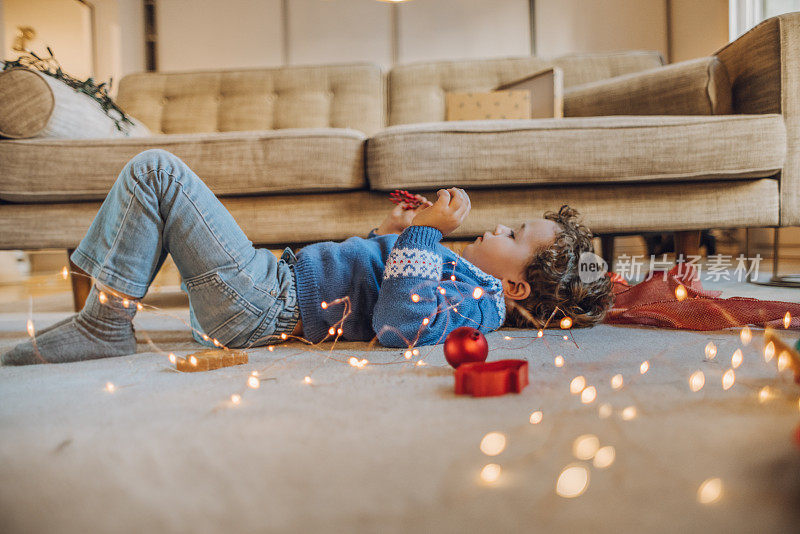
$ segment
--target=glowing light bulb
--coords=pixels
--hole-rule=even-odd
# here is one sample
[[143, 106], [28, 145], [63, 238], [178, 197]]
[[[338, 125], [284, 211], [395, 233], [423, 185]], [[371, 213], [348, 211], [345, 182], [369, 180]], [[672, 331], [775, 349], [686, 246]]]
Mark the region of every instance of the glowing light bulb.
[[724, 390], [728, 390], [734, 385], [735, 381], [735, 374], [733, 369], [729, 369], [723, 374], [722, 381], [722, 386]]
[[507, 442], [507, 438], [502, 432], [488, 432], [482, 439], [480, 443], [480, 450], [488, 456], [497, 456], [505, 450]]
[[678, 301], [682, 301], [686, 299], [688, 295], [688, 293], [685, 287], [681, 284], [680, 284], [676, 287], [675, 291], [675, 295]]
[[787, 351], [782, 351], [778, 357], [777, 367], [779, 372], [786, 370], [790, 365], [790, 357]]
[[611, 381], [611, 385], [614, 390], [618, 390], [623, 387], [624, 380], [622, 375], [621, 374], [617, 374], [612, 377]]
[[740, 335], [740, 339], [743, 345], [748, 345], [752, 339], [752, 334], [750, 329], [747, 325], [741, 330]]
[[211, 338], [205, 334], [202, 334], [202, 336], [203, 340], [207, 341]]
[[106, 391], [112, 393], [117, 389], [115, 385], [111, 382], [107, 382], [105, 386]]
[[122, 302], [122, 304], [124, 308], [128, 308], [130, 304], [130, 301], [127, 299], [123, 299]]
[[478, 287], [476, 287], [473, 292], [472, 294], [473, 298], [478, 299], [480, 299], [484, 292], [483, 292], [482, 288]]
[[450, 276], [451, 281], [455, 281], [456, 279], [455, 275], [451, 275], [451, 278]]
[[640, 374], [645, 374], [649, 369], [649, 361], [644, 361], [640, 366]]
[[418, 360], [416, 363], [417, 366], [424, 366], [428, 364], [422, 360]]
[[635, 406], [628, 406], [622, 410], [621, 414], [622, 420], [628, 421], [633, 419], [637, 417], [637, 410]]
[[273, 352], [274, 350], [274, 346], [269, 345], [267, 349], [269, 352]]
[[248, 378], [247, 383], [250, 388], [254, 389], [258, 389], [260, 386], [260, 381], [258, 377], [252, 376]]
[[614, 462], [615, 458], [615, 447], [608, 445], [610, 446], [605, 446], [598, 449], [594, 456], [593, 463], [594, 467], [602, 469], [610, 466]]
[[601, 419], [605, 419], [611, 416], [613, 409], [611, 405], [607, 403], [599, 405], [598, 411], [598, 415]]
[[141, 303], [137, 303], [137, 309], [138, 311], [142, 311], [143, 309], [143, 305]]
[[358, 359], [354, 357], [350, 357], [348, 361], [349, 364], [354, 367], [357, 367], [359, 363], [359, 361]]
[[562, 339], [566, 341], [570, 338], [566, 335], [563, 335], [562, 338]]
[[253, 370], [251, 373], [251, 376], [259, 376], [259, 372], [257, 370]]
[[791, 323], [791, 318], [792, 320], [791, 312], [787, 311], [783, 319], [783, 325], [785, 329], [788, 329]]
[[[338, 328], [337, 331], [337, 335], [339, 336], [343, 335], [343, 330], [342, 328]], [[285, 340], [285, 334], [282, 334], [282, 336]]]
[[198, 362], [197, 358], [195, 356], [191, 356], [190, 359], [190, 364], [193, 366], [197, 366]]
[[105, 293], [101, 291], [100, 293], [99, 291], [98, 299], [101, 304], [105, 304], [107, 301], [107, 297]]
[[417, 294], [412, 294], [411, 297], [412, 302], [416, 303], [419, 302], [420, 298], [421, 297]]
[[595, 401], [596, 397], [596, 389], [594, 386], [590, 386], [586, 388], [581, 392], [581, 402], [585, 404], [590, 404]]
[[509, 336], [504, 336], [504, 339], [506, 340], [510, 340], [513, 339]]
[[716, 345], [712, 342], [708, 342], [706, 346], [705, 347], [705, 354], [707, 359], [712, 360], [716, 357], [717, 351]]
[[446, 292], [444, 288], [439, 287], [438, 289], [440, 293], [440, 294], [445, 295]]
[[34, 337], [35, 335], [35, 328], [32, 319], [28, 319], [26, 325], [27, 332], [30, 337]]
[[309, 376], [305, 376], [304, 381], [307, 384], [311, 384], [312, 382], [312, 378]]
[[773, 396], [772, 391], [768, 386], [764, 386], [758, 393], [758, 398], [760, 403], [764, 403], [770, 400]]
[[696, 392], [703, 388], [705, 382], [705, 378], [704, 374], [700, 369], [690, 375], [689, 380], [690, 389], [694, 392]]
[[733, 354], [731, 358], [731, 366], [735, 369], [739, 367], [742, 363], [743, 359], [743, 355], [741, 350], [737, 349]]
[[573, 453], [575, 457], [581, 460], [588, 460], [594, 457], [600, 446], [599, 440], [596, 435], [587, 434], [578, 437], [573, 443]]
[[711, 504], [719, 500], [721, 496], [723, 486], [720, 478], [709, 478], [702, 482], [697, 491], [697, 500], [703, 504]]
[[168, 357], [171, 364], [176, 364], [177, 360], [177, 358], [175, 354], [173, 353], [169, 353]]
[[560, 355], [557, 355], [554, 360], [554, 365], [557, 367], [562, 367], [564, 364], [564, 357]]
[[561, 319], [560, 324], [560, 328], [563, 329], [570, 329], [573, 323], [571, 318], [569, 317], [565, 317]]
[[418, 356], [420, 353], [418, 349], [414, 349], [413, 348], [412, 353], [414, 356]]
[[570, 386], [570, 392], [573, 394], [578, 394], [585, 388], [586, 384], [585, 377], [581, 376], [577, 376], [571, 381]]
[[589, 472], [583, 465], [569, 465], [559, 475], [556, 486], [556, 493], [560, 496], [566, 498], [575, 498], [583, 494], [587, 488], [589, 483]]
[[335, 333], [335, 329], [334, 327], [330, 327], [328, 331], [329, 335], [334, 335]]
[[69, 274], [68, 268], [65, 265], [62, 269], [60, 274], [61, 274], [62, 279], [66, 280], [68, 278]]
[[362, 359], [357, 363], [359, 363], [358, 367], [361, 368], [362, 368], [368, 364], [369, 363], [367, 359]]
[[322, 309], [327, 309], [328, 305], [328, 303], [324, 301], [322, 301], [320, 305]]
[[771, 341], [765, 346], [764, 351], [764, 358], [765, 362], [769, 362], [774, 357], [775, 351], [775, 347], [774, 343]]
[[216, 339], [212, 339], [212, 342], [215, 346], [220, 347], [222, 346], [220, 342]]
[[231, 402], [235, 405], [236, 405], [240, 404], [241, 400], [241, 396], [238, 394], [232, 394], [230, 398]]
[[412, 353], [410, 350], [406, 350], [404, 354], [405, 359], [411, 359], [412, 355]]
[[483, 467], [480, 473], [480, 478], [486, 483], [492, 484], [498, 480], [502, 472], [502, 468], [498, 464], [490, 463]]
[[537, 333], [537, 337], [539, 338], [543, 337], [543, 330], [539, 329]]
[[535, 411], [531, 413], [529, 420], [530, 424], [534, 425], [538, 424], [542, 421], [543, 417], [543, 413], [540, 411]]

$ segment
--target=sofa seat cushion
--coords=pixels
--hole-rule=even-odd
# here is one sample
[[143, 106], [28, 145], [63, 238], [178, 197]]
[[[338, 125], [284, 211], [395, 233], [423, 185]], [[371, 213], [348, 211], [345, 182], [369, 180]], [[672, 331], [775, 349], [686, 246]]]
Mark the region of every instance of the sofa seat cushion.
[[173, 153], [185, 161], [208, 185], [218, 196], [229, 196], [274, 193], [347, 190], [364, 188], [364, 134], [355, 130], [324, 128], [165, 135], [134, 139], [61, 140], [49, 139], [9, 140], [0, 142], [0, 199], [9, 202], [60, 202], [103, 199], [127, 161], [138, 153], [148, 149], [161, 148]]
[[776, 114], [759, 115], [691, 116], [625, 116], [524, 120], [464, 121], [392, 126], [370, 138], [367, 147], [367, 173], [371, 188], [379, 190], [432, 188], [438, 186], [489, 187], [540, 184], [569, 184], [701, 180], [711, 177], [724, 179], [772, 176], [782, 169], [786, 151], [786, 133], [783, 118]]

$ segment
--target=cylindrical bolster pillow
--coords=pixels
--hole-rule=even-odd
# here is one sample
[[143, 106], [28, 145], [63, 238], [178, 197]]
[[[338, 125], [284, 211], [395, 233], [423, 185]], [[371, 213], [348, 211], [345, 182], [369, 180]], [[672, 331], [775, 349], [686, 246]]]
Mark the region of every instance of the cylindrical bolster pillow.
[[22, 68], [13, 68], [0, 72], [0, 136], [17, 139], [34, 137], [40, 134], [45, 128], [53, 112], [55, 105], [55, 100], [53, 92], [42, 76], [28, 69]]
[[118, 129], [115, 122], [92, 97], [71, 87], [58, 79], [31, 69], [15, 67], [0, 73], [0, 136], [19, 139], [34, 137], [73, 139], [128, 137], [147, 137], [152, 135], [146, 125], [128, 115], [133, 124], [122, 124], [123, 130]]
[[707, 115], [730, 114], [732, 110], [731, 85], [724, 65], [715, 56], [687, 61], [578, 86], [566, 90], [564, 98], [564, 115], [573, 117], [619, 115]]

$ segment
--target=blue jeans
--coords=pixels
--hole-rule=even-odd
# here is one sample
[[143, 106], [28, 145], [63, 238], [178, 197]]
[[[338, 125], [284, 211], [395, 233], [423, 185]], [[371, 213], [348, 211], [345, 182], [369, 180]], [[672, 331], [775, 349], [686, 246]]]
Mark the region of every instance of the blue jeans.
[[213, 338], [226, 347], [236, 348], [278, 343], [281, 333], [291, 333], [299, 318], [293, 267], [296, 258], [288, 248], [279, 261], [269, 250], [255, 248], [226, 209], [197, 175], [178, 157], [164, 150], [152, 149], [137, 154], [126, 164], [106, 198], [86, 235], [70, 259], [102, 284], [137, 299], [144, 296], [167, 255], [171, 255], [182, 277], [182, 289], [188, 293], [193, 337], [204, 345], [213, 346]]

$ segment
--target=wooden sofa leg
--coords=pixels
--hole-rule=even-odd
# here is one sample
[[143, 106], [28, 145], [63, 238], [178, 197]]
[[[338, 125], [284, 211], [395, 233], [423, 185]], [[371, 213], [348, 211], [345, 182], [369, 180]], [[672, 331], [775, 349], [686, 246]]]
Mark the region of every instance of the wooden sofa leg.
[[[72, 286], [74, 307], [76, 312], [80, 311], [83, 307], [91, 289], [92, 285], [92, 280], [90, 276], [77, 266], [70, 260], [69, 263], [71, 286]], [[68, 256], [71, 256], [74, 249], [68, 249]]]
[[613, 269], [614, 250], [614, 244], [615, 236], [611, 235], [600, 235], [601, 245], [601, 251], [603, 259], [608, 263], [608, 267], [610, 270]]
[[689, 256], [699, 256], [700, 233], [702, 233], [698, 230], [693, 231], [679, 231], [674, 233], [676, 261], [687, 260]]

